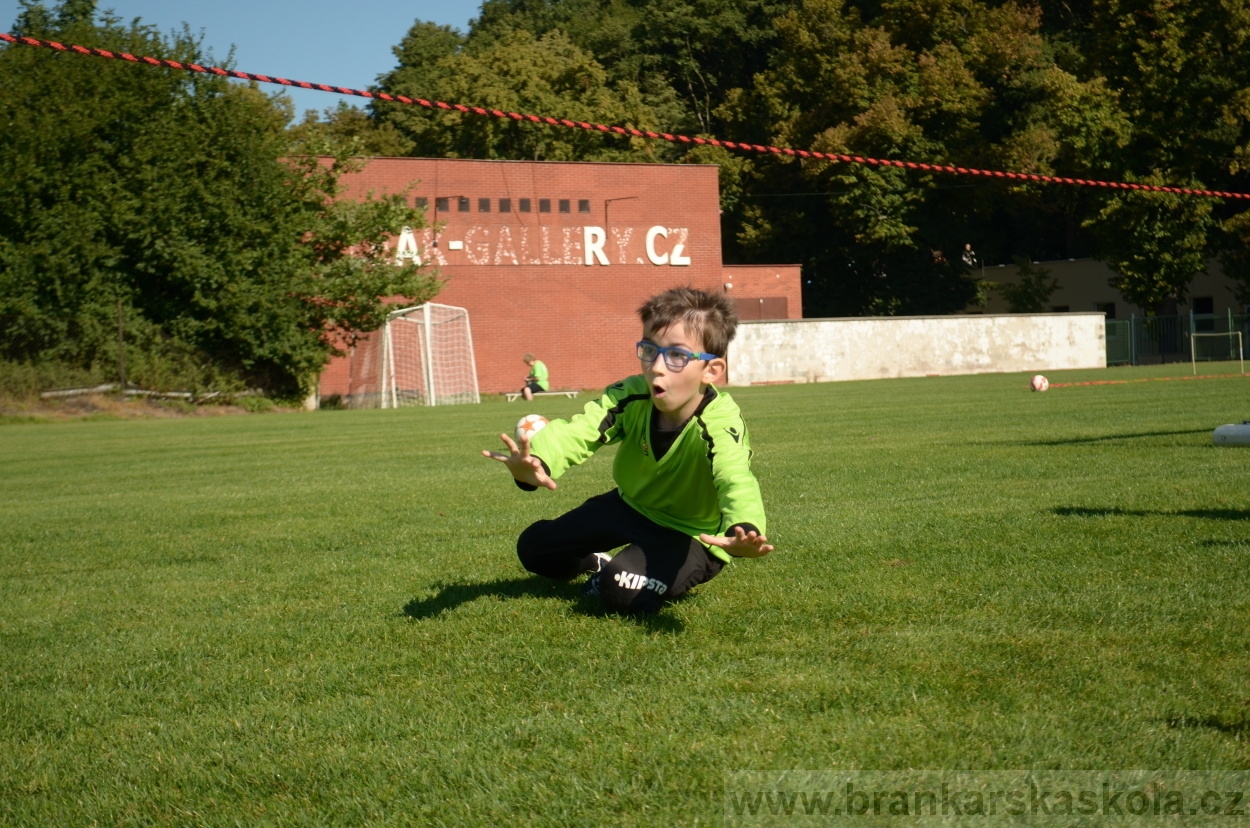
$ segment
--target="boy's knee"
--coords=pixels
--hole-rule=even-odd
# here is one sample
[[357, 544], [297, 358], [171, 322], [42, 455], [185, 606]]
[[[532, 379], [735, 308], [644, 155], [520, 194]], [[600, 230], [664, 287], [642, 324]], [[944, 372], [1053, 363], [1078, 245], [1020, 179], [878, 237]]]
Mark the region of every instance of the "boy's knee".
[[657, 579], [648, 577], [645, 573], [630, 572], [625, 566], [608, 564], [599, 575], [599, 593], [606, 609], [615, 612], [637, 614], [645, 614], [658, 611], [670, 586]]
[[536, 572], [537, 561], [541, 558], [544, 545], [545, 527], [550, 521], [543, 520], [530, 525], [522, 532], [517, 541], [517, 552], [519, 560], [527, 571]]

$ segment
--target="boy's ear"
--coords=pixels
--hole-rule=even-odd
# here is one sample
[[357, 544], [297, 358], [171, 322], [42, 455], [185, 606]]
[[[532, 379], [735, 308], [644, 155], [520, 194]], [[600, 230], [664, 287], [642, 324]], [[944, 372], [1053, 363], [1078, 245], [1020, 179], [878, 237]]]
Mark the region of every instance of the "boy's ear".
[[727, 363], [724, 358], [719, 357], [707, 362], [704, 368], [702, 379], [702, 384], [713, 384], [717, 385], [722, 384], [727, 374]]

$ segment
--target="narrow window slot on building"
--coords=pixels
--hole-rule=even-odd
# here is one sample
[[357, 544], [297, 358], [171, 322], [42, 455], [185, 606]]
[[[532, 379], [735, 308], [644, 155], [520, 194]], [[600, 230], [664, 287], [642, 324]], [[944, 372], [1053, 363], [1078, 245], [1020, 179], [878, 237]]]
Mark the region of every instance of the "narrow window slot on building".
[[581, 213], [586, 214], [590, 213], [590, 199], [578, 199], [578, 212]]
[[559, 211], [561, 213], [570, 213], [570, 199], [560, 199], [558, 203]]
[[491, 212], [491, 198], [478, 198], [478, 212], [482, 212], [486, 213]]
[[508, 213], [512, 211], [512, 203], [510, 198], [501, 198], [499, 201], [499, 212], [504, 213]]
[[539, 213], [551, 213], [551, 199], [539, 199]]
[[523, 198], [519, 200], [519, 212], [526, 213], [531, 212], [531, 199], [527, 198]]

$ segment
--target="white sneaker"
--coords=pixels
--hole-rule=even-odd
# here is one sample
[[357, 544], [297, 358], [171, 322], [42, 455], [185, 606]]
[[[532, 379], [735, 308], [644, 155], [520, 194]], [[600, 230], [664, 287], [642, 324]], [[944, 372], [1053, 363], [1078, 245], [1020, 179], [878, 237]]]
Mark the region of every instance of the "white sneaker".
[[586, 570], [587, 574], [596, 574], [601, 571], [612, 560], [611, 556], [605, 553], [594, 553], [592, 564], [593, 568]]

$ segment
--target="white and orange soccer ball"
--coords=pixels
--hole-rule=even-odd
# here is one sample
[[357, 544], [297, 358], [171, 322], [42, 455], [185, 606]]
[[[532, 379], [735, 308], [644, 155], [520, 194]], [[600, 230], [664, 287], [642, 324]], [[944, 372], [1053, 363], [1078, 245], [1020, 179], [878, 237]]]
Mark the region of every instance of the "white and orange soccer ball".
[[537, 414], [528, 414], [520, 419], [516, 426], [515, 435], [518, 442], [531, 439], [536, 434], [548, 425], [548, 420], [544, 416]]
[[1032, 377], [1030, 384], [1031, 389], [1036, 392], [1043, 392], [1047, 390], [1049, 386], [1049, 382], [1045, 376], [1039, 374]]

